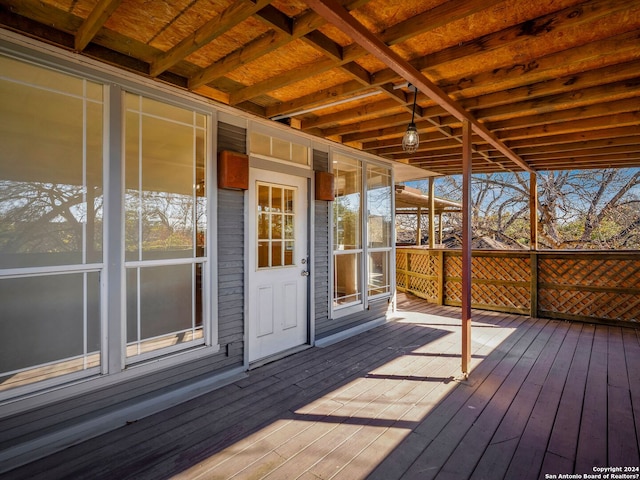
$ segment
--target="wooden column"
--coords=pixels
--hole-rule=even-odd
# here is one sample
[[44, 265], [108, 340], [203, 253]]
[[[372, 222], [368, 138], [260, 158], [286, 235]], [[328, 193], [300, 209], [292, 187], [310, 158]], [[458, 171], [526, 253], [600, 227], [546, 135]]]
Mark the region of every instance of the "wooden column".
[[537, 254], [538, 248], [538, 200], [537, 177], [536, 172], [530, 172], [530, 202], [529, 206], [530, 212], [530, 249], [531, 253], [530, 260], [530, 279], [531, 283], [530, 290], [530, 315], [537, 318], [538, 302], [538, 282], [537, 278], [538, 270], [538, 258]]
[[530, 172], [530, 200], [529, 204], [530, 212], [530, 250], [538, 251], [538, 224], [537, 220], [538, 214], [538, 200], [537, 177], [536, 172]]
[[472, 233], [471, 228], [471, 182], [472, 164], [471, 141], [471, 127], [470, 122], [465, 120], [463, 123], [463, 181], [462, 204], [462, 280], [462, 372], [465, 377], [468, 377], [469, 373], [471, 354], [471, 250]]
[[435, 244], [435, 229], [434, 225], [435, 211], [434, 182], [434, 177], [429, 177], [429, 240], [429, 248], [434, 250]]
[[441, 211], [438, 215], [438, 244], [442, 244], [443, 232], [443, 225], [442, 223], [443, 215]]

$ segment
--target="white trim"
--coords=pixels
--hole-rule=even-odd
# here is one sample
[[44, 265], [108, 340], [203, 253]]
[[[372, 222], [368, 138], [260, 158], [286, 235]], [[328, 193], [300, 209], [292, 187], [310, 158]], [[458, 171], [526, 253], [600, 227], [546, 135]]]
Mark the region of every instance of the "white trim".
[[217, 159], [214, 154], [217, 150], [218, 126], [218, 113], [214, 111], [207, 116], [207, 121], [210, 127], [206, 135], [206, 150], [205, 189], [207, 201], [207, 210], [206, 255], [209, 260], [205, 266], [203, 273], [203, 294], [205, 301], [203, 316], [205, 332], [205, 343], [219, 350], [219, 342], [218, 293], [217, 289], [218, 281], [218, 243], [217, 239], [218, 229], [218, 220], [217, 213], [218, 209], [217, 168]]
[[147, 267], [168, 266], [185, 265], [189, 264], [206, 263], [209, 259], [206, 257], [178, 257], [174, 258], [153, 260], [142, 260], [126, 261], [124, 265], [127, 268], [138, 268]]
[[269, 159], [262, 157], [257, 157], [253, 155], [249, 155], [249, 167], [263, 170], [267, 170], [275, 173], [279, 173], [308, 178], [312, 178], [314, 171], [300, 164], [295, 164], [282, 161], [278, 161], [275, 159]]
[[[244, 129], [244, 130], [248, 130], [249, 117], [245, 116], [241, 116], [237, 115], [237, 112], [223, 109], [220, 109], [218, 113], [218, 122], [227, 124]], [[217, 103], [214, 107], [218, 108]]]
[[[202, 347], [206, 347], [204, 338], [200, 338], [198, 339], [176, 344], [171, 346], [142, 353], [138, 353], [127, 357], [128, 364], [127, 368], [131, 368], [138, 364], [147, 362], [156, 358], [173, 354], [193, 348]], [[167, 334], [138, 340], [128, 343], [125, 347], [137, 346], [139, 352], [141, 344], [154, 339], [167, 337], [186, 332], [192, 332], [199, 329], [184, 329], [186, 330], [171, 332]]]
[[101, 272], [104, 267], [104, 263], [98, 263], [94, 264], [85, 264], [63, 265], [55, 266], [31, 267], [4, 269], [0, 269], [0, 279], [25, 277], [48, 276], [67, 274]]

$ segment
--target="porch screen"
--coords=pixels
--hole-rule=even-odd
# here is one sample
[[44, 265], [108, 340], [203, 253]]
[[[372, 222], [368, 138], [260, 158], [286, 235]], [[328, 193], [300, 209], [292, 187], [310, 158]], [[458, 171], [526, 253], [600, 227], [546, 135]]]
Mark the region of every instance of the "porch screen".
[[206, 228], [205, 151], [206, 117], [202, 114], [127, 92], [125, 101], [125, 257], [127, 294], [126, 305], [127, 359], [133, 361], [204, 343], [203, 318], [203, 271], [207, 260], [205, 245]]
[[40, 382], [51, 385], [61, 377], [67, 380], [99, 372], [101, 363], [100, 292], [102, 265], [103, 183], [103, 86], [87, 80], [0, 55], [0, 394], [5, 390]]

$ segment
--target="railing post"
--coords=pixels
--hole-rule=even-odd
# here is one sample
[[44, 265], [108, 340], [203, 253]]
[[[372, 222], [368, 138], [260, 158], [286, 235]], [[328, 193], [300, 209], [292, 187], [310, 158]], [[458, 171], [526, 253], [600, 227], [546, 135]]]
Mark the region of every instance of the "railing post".
[[530, 254], [530, 316], [534, 318], [538, 316], [538, 255], [537, 251], [531, 251]]
[[439, 249], [437, 253], [438, 257], [438, 287], [437, 292], [438, 290], [438, 294], [437, 305], [444, 305], [444, 283], [445, 285], [444, 276], [445, 270], [444, 266], [445, 258], [445, 252]]
[[410, 266], [410, 253], [408, 249], [405, 253], [405, 272], [404, 270], [405, 280], [404, 284], [405, 286], [405, 292], [410, 292], [410, 275], [409, 273], [411, 269]]

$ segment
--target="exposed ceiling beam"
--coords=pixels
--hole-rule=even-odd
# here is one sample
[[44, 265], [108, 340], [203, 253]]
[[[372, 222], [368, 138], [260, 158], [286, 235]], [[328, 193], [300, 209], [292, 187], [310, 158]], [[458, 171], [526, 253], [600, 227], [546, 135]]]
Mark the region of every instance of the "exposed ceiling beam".
[[533, 171], [527, 163], [505, 145], [490, 131], [443, 91], [409, 63], [368, 30], [334, 0], [307, 0], [308, 5], [329, 22], [335, 25], [348, 35], [359, 45], [402, 77], [418, 88], [421, 92], [426, 94], [448, 112], [461, 121], [469, 121], [474, 131], [519, 167], [527, 171]]
[[[291, 41], [307, 35], [327, 22], [315, 12], [310, 10], [295, 18], [292, 25], [291, 32], [273, 22], [274, 15], [265, 15], [265, 9], [257, 12], [256, 16], [264, 22], [269, 24], [274, 30], [257, 38], [200, 71], [190, 79], [189, 85], [192, 89], [213, 81], [241, 66], [253, 60], [278, 49]], [[371, 0], [351, 0], [343, 3], [349, 11], [364, 4]], [[268, 116], [276, 116], [275, 113]]]
[[217, 37], [221, 35], [248, 18], [264, 7], [269, 4], [273, 0], [259, 0], [257, 1], [243, 0], [239, 2], [234, 2], [223, 12], [206, 23], [200, 28], [169, 50], [159, 55], [150, 65], [150, 76], [156, 76], [168, 69]]
[[122, 0], [99, 0], [90, 13], [77, 32], [74, 41], [76, 51], [82, 51], [86, 47], [106, 21], [117, 8], [120, 4]]

